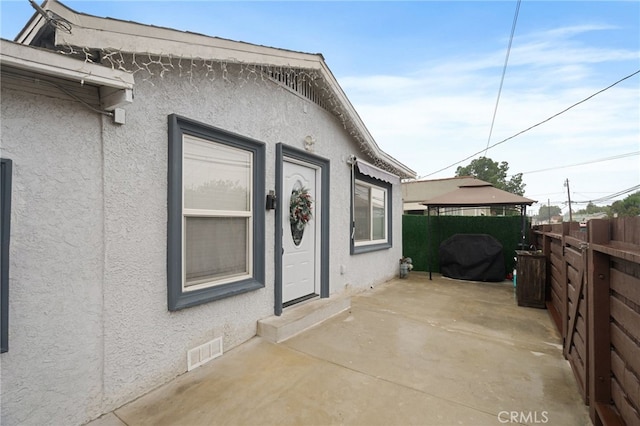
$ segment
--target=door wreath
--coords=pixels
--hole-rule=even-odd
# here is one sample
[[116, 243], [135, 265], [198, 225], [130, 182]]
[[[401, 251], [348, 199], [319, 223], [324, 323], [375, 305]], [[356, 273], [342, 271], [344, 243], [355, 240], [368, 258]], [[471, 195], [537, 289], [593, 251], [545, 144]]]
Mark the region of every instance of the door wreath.
[[313, 200], [307, 188], [301, 187], [297, 188], [295, 186], [291, 193], [290, 202], [290, 224], [293, 240], [296, 246], [300, 245], [306, 225], [312, 218]]

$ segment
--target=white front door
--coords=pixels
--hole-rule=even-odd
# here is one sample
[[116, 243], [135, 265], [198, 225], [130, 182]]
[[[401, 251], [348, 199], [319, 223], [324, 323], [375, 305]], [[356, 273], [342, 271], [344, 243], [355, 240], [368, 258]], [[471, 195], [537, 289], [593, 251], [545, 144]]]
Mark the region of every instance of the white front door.
[[283, 304], [319, 293], [319, 252], [318, 245], [320, 238], [318, 234], [320, 220], [319, 216], [320, 212], [317, 197], [320, 171], [313, 167], [290, 161], [283, 161], [283, 189], [281, 203], [283, 247], [282, 274], [282, 286]]

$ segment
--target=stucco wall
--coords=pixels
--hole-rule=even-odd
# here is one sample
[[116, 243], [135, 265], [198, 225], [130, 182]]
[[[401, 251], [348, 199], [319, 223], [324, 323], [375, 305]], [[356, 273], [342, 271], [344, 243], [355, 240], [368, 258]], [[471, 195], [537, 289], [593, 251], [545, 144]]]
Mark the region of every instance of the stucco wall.
[[[401, 196], [399, 188], [394, 194], [394, 227], [394, 249], [356, 256], [349, 256], [350, 169], [345, 162], [349, 154], [358, 154], [358, 150], [334, 117], [316, 105], [272, 83], [236, 81], [237, 68], [229, 64], [229, 81], [180, 77], [176, 74], [168, 74], [149, 83], [142, 81], [136, 87], [134, 103], [127, 107], [127, 122], [125, 126], [105, 126], [105, 289], [105, 401], [108, 407], [114, 407], [185, 371], [187, 350], [218, 336], [223, 336], [225, 351], [255, 336], [257, 320], [273, 314], [274, 297], [273, 210], [266, 214], [266, 288], [254, 292], [172, 313], [166, 308], [166, 212], [167, 116], [173, 113], [264, 142], [267, 146], [266, 189], [275, 189], [275, 144], [280, 142], [302, 148], [306, 134], [315, 137], [315, 153], [330, 159], [332, 188], [343, 188], [331, 192], [331, 211], [344, 213], [331, 216], [331, 292], [364, 289], [396, 274], [394, 267], [401, 254]], [[340, 265], [344, 265], [345, 274], [340, 274]]]
[[13, 160], [13, 173], [10, 268], [9, 351], [0, 355], [1, 369], [0, 373], [2, 416], [0, 423], [9, 425], [75, 424], [100, 410], [103, 357], [102, 347], [103, 245], [103, 204], [100, 118], [92, 112], [67, 101], [2, 89], [1, 116], [1, 156]]
[[266, 288], [172, 313], [167, 308], [166, 275], [167, 176], [167, 116], [174, 113], [266, 143], [266, 190], [275, 189], [275, 144], [280, 142], [303, 149], [305, 135], [315, 138], [315, 154], [331, 159], [330, 293], [361, 291], [395, 276], [401, 252], [401, 190], [393, 188], [393, 249], [350, 256], [350, 169], [345, 159], [360, 152], [334, 116], [309, 101], [271, 83], [236, 81], [237, 68], [229, 66], [229, 81], [219, 78], [212, 81], [196, 74], [192, 79], [174, 74], [153, 77], [153, 85], [137, 77], [134, 103], [126, 107], [126, 124], [121, 126], [78, 106], [9, 91], [2, 92], [2, 155], [14, 159], [14, 202], [11, 251], [10, 352], [2, 355], [2, 416], [8, 423], [81, 423], [113, 409], [186, 371], [187, 350], [222, 335], [226, 351], [255, 336], [257, 320], [274, 314], [274, 211], [266, 212]]

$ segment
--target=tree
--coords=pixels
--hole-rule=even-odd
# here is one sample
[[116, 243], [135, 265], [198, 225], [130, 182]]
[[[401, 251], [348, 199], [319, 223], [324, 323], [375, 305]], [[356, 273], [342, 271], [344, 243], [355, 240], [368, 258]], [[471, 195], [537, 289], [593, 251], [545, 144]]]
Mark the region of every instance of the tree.
[[539, 210], [537, 215], [535, 216], [537, 220], [541, 221], [545, 221], [550, 220], [550, 218], [554, 216], [558, 216], [562, 215], [561, 207], [554, 205], [548, 206], [541, 206]]
[[606, 213], [609, 215], [610, 206], [598, 206], [594, 204], [591, 202], [589, 202], [586, 207], [585, 209], [581, 209], [576, 211], [575, 214], [581, 215], [583, 214], [587, 214]]
[[640, 216], [640, 191], [631, 194], [622, 200], [614, 202], [611, 206], [611, 212], [615, 215], [616, 213], [618, 217], [627, 216]]
[[509, 167], [506, 161], [499, 163], [494, 161], [487, 157], [481, 157], [471, 161], [470, 165], [463, 167], [458, 167], [456, 171], [456, 176], [471, 176], [490, 183], [497, 188], [518, 195], [523, 195], [525, 185], [522, 180], [522, 173], [514, 174], [509, 181], [506, 178]]

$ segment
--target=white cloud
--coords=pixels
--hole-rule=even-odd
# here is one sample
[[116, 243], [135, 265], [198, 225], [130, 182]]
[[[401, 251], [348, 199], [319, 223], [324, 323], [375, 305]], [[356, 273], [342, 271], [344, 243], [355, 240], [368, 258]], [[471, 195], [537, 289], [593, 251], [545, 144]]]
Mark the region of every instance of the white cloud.
[[[504, 51], [496, 51], [487, 54], [445, 58], [438, 62], [424, 64], [419, 71], [393, 76], [353, 76], [338, 79], [359, 113], [382, 148], [423, 176], [454, 163], [486, 147], [504, 59]], [[491, 143], [499, 142], [561, 111], [638, 68], [639, 52], [617, 48], [608, 49], [586, 45], [579, 37], [590, 32], [616, 29], [606, 25], [584, 25], [552, 29], [523, 36], [515, 40], [496, 117]], [[542, 125], [488, 151], [486, 155], [497, 161], [508, 161], [512, 172], [546, 168], [550, 163], [560, 166], [640, 150], [640, 112], [639, 79], [637, 75]], [[570, 174], [575, 177], [576, 189], [614, 192], [640, 183], [638, 156], [611, 162], [524, 176], [528, 194], [551, 192]], [[454, 175], [456, 166], [431, 177], [436, 178]]]

